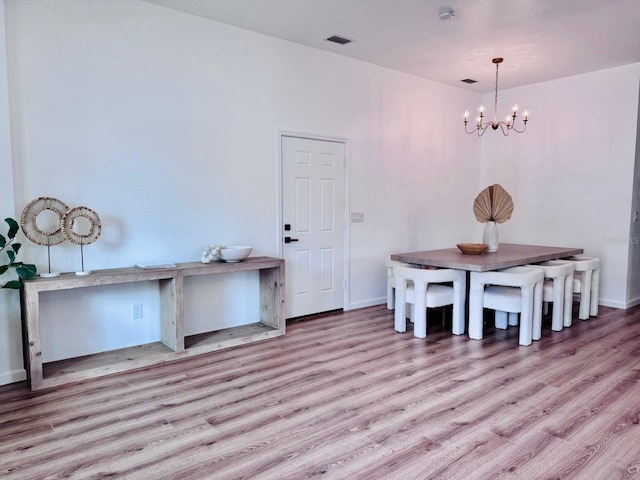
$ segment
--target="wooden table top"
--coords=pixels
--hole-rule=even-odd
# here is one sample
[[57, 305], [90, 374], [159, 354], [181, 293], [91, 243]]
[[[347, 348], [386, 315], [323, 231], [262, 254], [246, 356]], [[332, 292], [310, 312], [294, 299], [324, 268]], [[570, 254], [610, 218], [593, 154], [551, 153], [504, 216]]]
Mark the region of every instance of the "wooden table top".
[[456, 248], [393, 254], [389, 257], [393, 260], [422, 265], [481, 272], [563, 258], [583, 253], [583, 249], [579, 248], [544, 246], [500, 243], [497, 252], [474, 255], [464, 254]]

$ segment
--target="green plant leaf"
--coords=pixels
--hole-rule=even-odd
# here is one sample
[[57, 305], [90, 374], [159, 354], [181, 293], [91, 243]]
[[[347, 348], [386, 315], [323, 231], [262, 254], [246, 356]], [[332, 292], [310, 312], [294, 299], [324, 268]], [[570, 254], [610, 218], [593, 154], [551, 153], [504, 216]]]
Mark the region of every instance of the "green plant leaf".
[[31, 278], [35, 276], [37, 272], [37, 269], [35, 265], [31, 264], [21, 264], [20, 266], [15, 269], [17, 273], [20, 278], [25, 279]]
[[10, 239], [13, 239], [16, 235], [19, 229], [19, 225], [18, 224], [14, 219], [10, 218], [5, 218], [5, 222], [9, 225], [9, 230], [8, 235]]
[[21, 287], [21, 283], [17, 280], [13, 280], [8, 282], [7, 282], [1, 287], [3, 288], [16, 289], [20, 289]]
[[[22, 246], [19, 242], [13, 243], [15, 237], [19, 230], [19, 225], [13, 218], [4, 218], [9, 227], [8, 234], [8, 239], [4, 236], [0, 235], [0, 252], [5, 252], [8, 258], [3, 260], [6, 264], [0, 265], [0, 275], [2, 275], [10, 269], [15, 269], [19, 279], [28, 279], [34, 277], [37, 271], [35, 265], [25, 263], [16, 261], [18, 253]], [[5, 283], [1, 288], [19, 289], [23, 286], [19, 280], [12, 280]]]

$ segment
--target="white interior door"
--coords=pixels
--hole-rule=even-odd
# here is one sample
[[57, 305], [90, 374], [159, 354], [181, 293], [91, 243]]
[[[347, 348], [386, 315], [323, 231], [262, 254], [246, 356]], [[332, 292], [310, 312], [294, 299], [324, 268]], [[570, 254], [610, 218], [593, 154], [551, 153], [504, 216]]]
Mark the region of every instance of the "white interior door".
[[283, 204], [283, 255], [285, 260], [286, 290], [286, 317], [290, 318], [343, 308], [344, 304], [345, 196], [345, 143], [284, 136], [282, 140]]

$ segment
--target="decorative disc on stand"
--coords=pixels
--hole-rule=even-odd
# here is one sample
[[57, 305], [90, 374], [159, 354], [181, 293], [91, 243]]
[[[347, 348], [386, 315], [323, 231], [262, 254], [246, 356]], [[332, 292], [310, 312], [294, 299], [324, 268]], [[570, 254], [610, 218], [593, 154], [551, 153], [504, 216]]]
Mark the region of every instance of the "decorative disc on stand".
[[81, 260], [82, 270], [77, 272], [76, 275], [89, 275], [91, 271], [84, 271], [84, 265], [83, 246], [95, 242], [100, 235], [101, 231], [101, 226], [100, 219], [97, 213], [89, 208], [84, 206], [80, 206], [71, 209], [66, 212], [62, 219], [62, 230], [66, 239], [75, 244], [80, 245], [81, 251]]
[[[47, 246], [48, 258], [48, 273], [41, 273], [40, 277], [54, 277], [59, 276], [59, 272], [51, 273], [50, 247], [61, 243], [65, 240], [65, 236], [62, 230], [62, 219], [68, 209], [67, 205], [60, 200], [50, 197], [39, 197], [28, 204], [24, 209], [21, 216], [21, 227], [25, 235], [29, 240], [38, 245]], [[49, 219], [44, 218], [47, 214], [44, 212], [49, 212]], [[44, 213], [43, 217], [38, 222], [38, 217]]]

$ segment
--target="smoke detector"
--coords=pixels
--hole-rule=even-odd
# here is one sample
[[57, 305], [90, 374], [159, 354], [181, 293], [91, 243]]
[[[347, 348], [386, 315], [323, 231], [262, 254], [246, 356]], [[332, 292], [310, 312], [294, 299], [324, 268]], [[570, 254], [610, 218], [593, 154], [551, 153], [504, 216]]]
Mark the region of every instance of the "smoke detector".
[[440, 20], [449, 20], [453, 18], [455, 13], [453, 9], [447, 8], [439, 12], [439, 16]]

